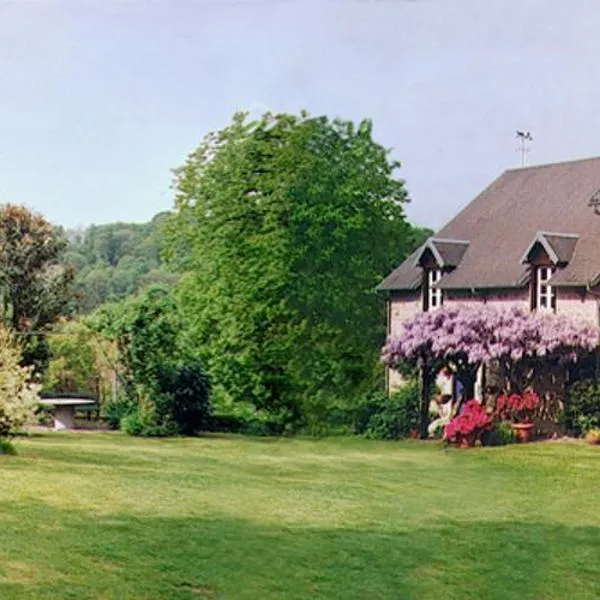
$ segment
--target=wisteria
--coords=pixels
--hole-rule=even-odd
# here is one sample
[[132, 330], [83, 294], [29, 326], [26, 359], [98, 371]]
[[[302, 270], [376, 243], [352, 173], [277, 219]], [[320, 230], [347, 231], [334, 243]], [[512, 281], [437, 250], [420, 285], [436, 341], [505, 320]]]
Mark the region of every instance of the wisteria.
[[598, 328], [564, 316], [547, 313], [528, 313], [516, 307], [506, 310], [500, 310], [484, 305], [480, 307], [459, 309], [451, 308], [422, 313], [404, 324], [399, 336], [389, 338], [382, 352], [382, 360], [388, 367], [394, 367], [402, 362], [420, 365], [434, 361], [445, 361], [475, 365], [496, 359], [517, 362], [526, 357], [556, 356], [574, 361], [580, 353], [594, 350], [600, 341]]

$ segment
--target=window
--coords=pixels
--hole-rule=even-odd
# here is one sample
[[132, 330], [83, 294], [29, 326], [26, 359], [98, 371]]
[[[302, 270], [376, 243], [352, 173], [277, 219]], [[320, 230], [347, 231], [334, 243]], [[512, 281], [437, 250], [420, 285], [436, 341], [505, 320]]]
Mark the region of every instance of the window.
[[556, 290], [548, 283], [553, 273], [552, 267], [538, 267], [536, 274], [536, 308], [541, 311], [556, 311]]
[[443, 302], [442, 290], [434, 287], [434, 285], [442, 278], [442, 270], [429, 270], [427, 275], [428, 277], [428, 284], [427, 288], [428, 294], [428, 301], [427, 310], [434, 310], [442, 306]]

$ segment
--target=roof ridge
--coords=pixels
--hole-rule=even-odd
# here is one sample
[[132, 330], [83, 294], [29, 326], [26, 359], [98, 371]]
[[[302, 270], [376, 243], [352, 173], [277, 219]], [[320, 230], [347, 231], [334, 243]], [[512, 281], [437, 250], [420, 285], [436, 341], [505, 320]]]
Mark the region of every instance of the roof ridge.
[[539, 169], [547, 168], [557, 166], [587, 162], [600, 161], [600, 155], [590, 157], [575, 159], [562, 160], [535, 165], [524, 167], [516, 167], [504, 170], [504, 173], [515, 172], [520, 172]]
[[438, 238], [434, 236], [428, 239], [428, 241], [445, 243], [462, 244], [470, 244], [470, 240], [463, 240], [448, 238]]

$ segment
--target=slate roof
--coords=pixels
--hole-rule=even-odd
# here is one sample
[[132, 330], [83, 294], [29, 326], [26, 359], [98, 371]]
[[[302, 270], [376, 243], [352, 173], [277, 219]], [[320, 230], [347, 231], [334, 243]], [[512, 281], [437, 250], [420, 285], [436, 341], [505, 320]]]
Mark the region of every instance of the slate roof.
[[[600, 280], [600, 157], [506, 171], [480, 194], [430, 240], [439, 251], [437, 240], [460, 240], [469, 242], [456, 268], [441, 279], [438, 286], [447, 289], [510, 288], [524, 286], [528, 280], [528, 266], [521, 261], [535, 241], [542, 241], [549, 246], [560, 264], [566, 265], [555, 273], [551, 282], [558, 286], [575, 286], [596, 285]], [[380, 284], [379, 290], [407, 290], [419, 288], [421, 280], [421, 270], [416, 261], [423, 247], [407, 259]]]
[[430, 250], [434, 256], [440, 267], [456, 267], [460, 262], [469, 244], [469, 241], [459, 240], [450, 240], [435, 238], [429, 239], [419, 250], [415, 263], [418, 264], [422, 255], [426, 250]]

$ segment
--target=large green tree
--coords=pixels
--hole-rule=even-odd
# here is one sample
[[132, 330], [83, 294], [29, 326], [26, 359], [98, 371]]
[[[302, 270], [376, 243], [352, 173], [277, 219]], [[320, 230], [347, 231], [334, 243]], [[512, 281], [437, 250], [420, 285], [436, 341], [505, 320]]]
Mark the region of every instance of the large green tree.
[[2, 205], [0, 209], [0, 307], [3, 322], [21, 335], [24, 349], [23, 359], [25, 363], [42, 367], [47, 357], [47, 349], [42, 332], [61, 316], [71, 312], [74, 298], [71, 287], [75, 271], [61, 260], [67, 241], [61, 230], [52, 225], [44, 217], [18, 205]]
[[366, 120], [356, 125], [348, 121], [303, 115], [267, 115], [249, 122], [244, 114], [237, 114], [229, 126], [208, 136], [175, 173], [176, 207], [167, 234], [166, 252], [170, 261], [187, 274], [181, 286], [182, 307], [189, 320], [187, 333], [205, 362], [217, 391], [296, 420], [313, 412], [336, 396], [349, 398], [372, 379], [384, 333], [383, 302], [374, 291], [377, 283], [423, 236], [406, 222], [402, 205], [408, 200], [404, 182], [395, 176], [400, 163], [391, 159], [389, 151], [374, 141], [371, 122]]

